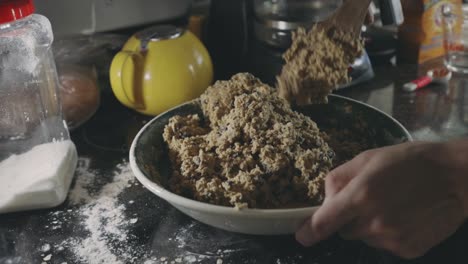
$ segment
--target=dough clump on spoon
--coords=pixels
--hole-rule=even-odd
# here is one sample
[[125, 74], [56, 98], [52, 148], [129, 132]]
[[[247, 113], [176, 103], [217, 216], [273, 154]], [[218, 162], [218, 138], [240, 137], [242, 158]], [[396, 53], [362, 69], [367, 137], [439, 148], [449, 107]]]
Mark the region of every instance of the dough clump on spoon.
[[298, 31], [293, 33], [293, 38], [291, 47], [284, 53], [283, 57], [286, 62], [279, 76], [277, 76], [277, 87], [280, 96], [290, 101], [294, 101], [298, 104], [323, 103], [327, 103], [327, 96], [337, 87], [350, 81], [348, 74], [348, 69], [357, 57], [362, 56], [363, 42], [352, 33], [343, 31], [335, 27], [331, 27], [325, 30], [319, 26], [315, 26], [308, 32], [303, 28], [298, 29]]

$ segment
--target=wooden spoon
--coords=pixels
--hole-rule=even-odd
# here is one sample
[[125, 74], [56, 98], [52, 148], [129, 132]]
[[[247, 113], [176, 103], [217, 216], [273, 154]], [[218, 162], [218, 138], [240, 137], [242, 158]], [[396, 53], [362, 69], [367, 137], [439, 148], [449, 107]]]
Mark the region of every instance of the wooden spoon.
[[345, 0], [342, 5], [338, 8], [336, 12], [332, 14], [329, 18], [319, 23], [317, 26], [325, 30], [335, 27], [345, 31], [351, 32], [357, 39], [361, 32], [361, 28], [364, 22], [371, 0]]

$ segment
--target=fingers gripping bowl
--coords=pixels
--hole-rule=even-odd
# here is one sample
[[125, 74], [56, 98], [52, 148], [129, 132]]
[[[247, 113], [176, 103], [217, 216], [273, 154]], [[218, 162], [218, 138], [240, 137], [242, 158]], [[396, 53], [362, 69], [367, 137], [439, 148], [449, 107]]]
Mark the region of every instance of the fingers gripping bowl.
[[[230, 231], [248, 234], [268, 235], [293, 233], [304, 220], [315, 212], [318, 206], [280, 209], [252, 209], [248, 208], [240, 210], [232, 207], [215, 205], [190, 199], [171, 192], [168, 187], [168, 181], [171, 176], [171, 163], [169, 158], [167, 146], [163, 139], [163, 132], [171, 117], [178, 115], [182, 116], [196, 114], [202, 115], [199, 98], [195, 100], [178, 106], [156, 117], [144, 126], [137, 135], [132, 144], [129, 155], [132, 170], [138, 180], [149, 190], [172, 205], [185, 214], [199, 221], [212, 226]], [[380, 147], [413, 140], [407, 130], [397, 121], [388, 115], [372, 107], [354, 100], [335, 95], [329, 95], [329, 104], [307, 106], [295, 110], [311, 117], [323, 131], [332, 134], [337, 131], [350, 130], [345, 137], [337, 137], [336, 142], [345, 141], [350, 144], [363, 140], [369, 143], [369, 146]], [[363, 123], [367, 124], [365, 129], [358, 125]]]

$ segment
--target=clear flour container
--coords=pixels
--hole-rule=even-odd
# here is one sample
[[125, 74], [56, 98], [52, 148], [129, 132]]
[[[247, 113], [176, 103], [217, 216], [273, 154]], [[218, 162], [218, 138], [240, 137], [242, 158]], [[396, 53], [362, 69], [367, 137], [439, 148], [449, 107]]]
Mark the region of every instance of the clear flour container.
[[70, 138], [68, 129], [63, 119], [58, 93], [58, 82], [56, 69], [51, 49], [53, 38], [51, 26], [47, 18], [40, 15], [33, 14], [34, 8], [32, 0], [2, 0], [0, 4], [0, 213], [52, 207], [61, 204], [66, 198], [76, 166], [77, 158], [76, 148]]

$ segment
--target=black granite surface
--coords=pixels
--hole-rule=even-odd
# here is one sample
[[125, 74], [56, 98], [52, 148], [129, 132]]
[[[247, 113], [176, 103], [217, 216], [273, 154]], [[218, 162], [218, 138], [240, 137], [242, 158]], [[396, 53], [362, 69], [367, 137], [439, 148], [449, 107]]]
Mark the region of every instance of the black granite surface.
[[[190, 219], [139, 185], [134, 183], [119, 195], [118, 201], [126, 205], [125, 218], [138, 217], [138, 222], [128, 228], [129, 238], [124, 241], [109, 241], [115, 250], [114, 254], [123, 263], [191, 263], [248, 263], [269, 263], [276, 264], [311, 263], [322, 264], [331, 263], [362, 264], [423, 263], [432, 264], [441, 263], [468, 264], [468, 225], [462, 226], [456, 234], [432, 250], [424, 257], [410, 261], [404, 261], [384, 252], [373, 249], [355, 241], [346, 241], [334, 237], [312, 248], [303, 248], [290, 236], [250, 236], [231, 233], [213, 228]], [[373, 105], [397, 118], [412, 134], [415, 139], [428, 140], [445, 140], [468, 135], [468, 78], [454, 76], [448, 86], [433, 85], [415, 93], [403, 93], [400, 88], [403, 83], [415, 77], [415, 68], [411, 66], [396, 67], [388, 65], [376, 67], [376, 78], [368, 83], [338, 91], [342, 95], [348, 96]], [[68, 239], [79, 239], [90, 235], [80, 227], [81, 217], [77, 212], [81, 207], [66, 201], [62, 206], [51, 209], [0, 215], [0, 263], [98, 263], [80, 260], [69, 247], [59, 248], [55, 246]], [[105, 184], [111, 181], [117, 164], [125, 163], [131, 141], [140, 128], [149, 118], [136, 114], [117, 103], [107, 88], [104, 92], [100, 109], [90, 121], [72, 133], [72, 137], [77, 147], [82, 162], [89, 162], [89, 169], [100, 172], [100, 178], [95, 179], [94, 187], [97, 191]], [[54, 229], [49, 227], [57, 217], [61, 218], [61, 228]], [[46, 244], [53, 245], [45, 254], [40, 248]], [[184, 241], [176, 240], [180, 236]], [[43, 259], [50, 253], [50, 258]], [[130, 200], [135, 202], [128, 206]]]

